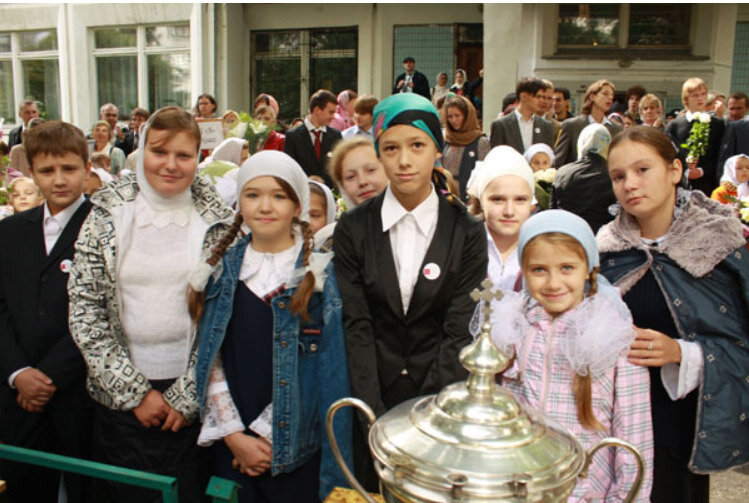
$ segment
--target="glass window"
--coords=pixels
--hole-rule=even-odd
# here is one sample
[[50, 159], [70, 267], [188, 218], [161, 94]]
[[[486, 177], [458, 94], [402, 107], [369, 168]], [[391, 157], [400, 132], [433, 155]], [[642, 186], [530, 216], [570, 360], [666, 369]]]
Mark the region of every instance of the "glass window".
[[347, 51], [357, 47], [357, 35], [356, 31], [352, 31], [312, 30], [310, 34], [310, 45], [313, 51], [338, 50], [345, 50]]
[[97, 29], [94, 31], [95, 47], [101, 49], [106, 48], [136, 47], [136, 28], [107, 28], [105, 29]]
[[629, 45], [660, 46], [683, 46], [688, 45], [691, 13], [691, 6], [687, 4], [631, 4], [628, 40]]
[[615, 47], [618, 43], [619, 19], [619, 4], [559, 4], [558, 34], [558, 46], [593, 47]]
[[190, 62], [188, 54], [171, 54], [149, 55], [147, 59], [148, 65], [148, 94], [150, 107], [154, 110], [166, 106], [174, 105], [186, 108], [190, 108]]
[[189, 33], [189, 26], [156, 26], [152, 27], [146, 27], [146, 43], [147, 47], [189, 47], [190, 34]]
[[264, 32], [255, 34], [255, 49], [257, 53], [272, 53], [299, 54], [300, 48], [300, 37], [298, 31], [276, 31], [272, 32]]
[[119, 56], [97, 57], [96, 62], [96, 68], [98, 99], [98, 104], [113, 103], [118, 105], [121, 119], [129, 117], [130, 110], [138, 105], [137, 90], [137, 56], [131, 55], [129, 56]]
[[11, 52], [11, 34], [7, 33], [0, 33], [0, 53], [7, 53]]
[[57, 60], [23, 60], [21, 66], [22, 70], [23, 88], [25, 92], [25, 97], [36, 100], [39, 104], [40, 114], [48, 119], [60, 119], [59, 86], [59, 66]]
[[35, 51], [57, 50], [57, 45], [56, 30], [45, 30], [43, 31], [38, 31], [20, 32], [19, 35], [20, 51], [26, 52]]
[[273, 95], [279, 103], [279, 114], [280, 118], [287, 120], [300, 115], [300, 76], [301, 60], [299, 56], [273, 59], [257, 59], [255, 70], [255, 95], [265, 92]]
[[13, 95], [12, 68], [12, 61], [0, 61], [0, 117], [9, 123], [15, 122], [15, 101]]

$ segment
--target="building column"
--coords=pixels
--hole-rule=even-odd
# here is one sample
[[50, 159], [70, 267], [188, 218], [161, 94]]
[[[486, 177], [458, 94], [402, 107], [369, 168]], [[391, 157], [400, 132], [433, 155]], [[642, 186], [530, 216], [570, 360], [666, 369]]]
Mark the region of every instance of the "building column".
[[514, 89], [518, 78], [518, 64], [521, 46], [521, 34], [522, 4], [484, 4], [483, 24], [484, 28], [484, 71], [483, 94], [483, 129], [489, 135], [491, 123], [501, 111], [501, 105], [504, 94], [501, 90]]

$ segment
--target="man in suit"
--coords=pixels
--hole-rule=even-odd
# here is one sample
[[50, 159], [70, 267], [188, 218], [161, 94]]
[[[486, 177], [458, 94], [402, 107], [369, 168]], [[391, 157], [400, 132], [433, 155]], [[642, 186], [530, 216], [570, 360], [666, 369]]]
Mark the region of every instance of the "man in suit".
[[706, 84], [702, 79], [694, 77], [685, 81], [682, 88], [682, 102], [686, 109], [685, 113], [668, 124], [665, 131], [679, 149], [678, 156], [688, 174], [690, 186], [701, 191], [710, 197], [713, 190], [718, 186], [723, 170], [723, 166], [719, 164], [719, 156], [725, 130], [725, 123], [723, 119], [710, 114], [710, 129], [705, 153], [699, 158], [697, 167], [691, 169], [686, 162], [688, 150], [680, 146], [688, 140], [694, 120], [698, 120], [698, 114], [708, 114], [705, 110], [708, 92]]
[[[84, 361], [69, 332], [67, 281], [73, 257], [74, 243], [92, 204], [82, 196], [89, 167], [87, 142], [82, 132], [73, 126], [59, 121], [51, 121], [27, 131], [24, 142], [33, 178], [46, 200], [44, 205], [22, 212], [0, 221], [0, 322], [0, 437], [7, 444], [82, 458], [89, 458], [92, 426], [92, 403], [84, 388], [86, 369]], [[59, 472], [24, 464], [1, 461], [0, 474], [8, 483], [10, 501], [58, 502]], [[82, 478], [67, 473], [64, 478], [68, 502], [87, 501], [87, 482]]]
[[743, 154], [749, 155], [749, 117], [743, 119], [729, 122], [726, 128], [720, 150], [718, 165], [723, 169], [726, 160], [734, 155]]
[[562, 122], [562, 130], [554, 148], [555, 164], [559, 168], [567, 163], [575, 162], [578, 158], [577, 143], [581, 131], [590, 124], [595, 123], [603, 124], [609, 131], [612, 138], [624, 128], [607, 119], [605, 113], [613, 104], [615, 89], [613, 83], [607, 80], [603, 79], [592, 83], [586, 91], [583, 100], [583, 105], [580, 116]]
[[428, 79], [424, 74], [415, 70], [415, 58], [408, 56], [403, 61], [405, 72], [397, 77], [393, 88], [393, 94], [400, 93], [407, 93], [412, 92], [420, 95], [430, 100], [430, 91]]
[[22, 133], [24, 129], [28, 127], [29, 122], [33, 119], [39, 117], [39, 111], [36, 102], [33, 100], [23, 100], [19, 106], [19, 116], [24, 123], [9, 131], [8, 149], [12, 149], [16, 145], [22, 143]]
[[729, 96], [727, 108], [729, 114], [728, 118], [729, 122], [741, 120], [745, 117], [749, 103], [749, 98], [744, 92], [734, 92]]
[[517, 83], [515, 94], [518, 100], [518, 106], [514, 111], [494, 121], [491, 126], [491, 135], [490, 139], [492, 148], [501, 145], [511, 146], [521, 154], [533, 144], [544, 143], [552, 147], [554, 143], [553, 127], [550, 122], [536, 115], [542, 108], [541, 101], [546, 99], [548, 87], [542, 80], [534, 78], [525, 78]]
[[341, 140], [341, 132], [329, 126], [334, 116], [337, 103], [337, 98], [332, 92], [320, 89], [311, 96], [309, 104], [309, 113], [303, 123], [287, 132], [284, 148], [284, 152], [296, 160], [308, 176], [333, 188], [334, 184], [326, 168], [330, 153], [337, 142]]

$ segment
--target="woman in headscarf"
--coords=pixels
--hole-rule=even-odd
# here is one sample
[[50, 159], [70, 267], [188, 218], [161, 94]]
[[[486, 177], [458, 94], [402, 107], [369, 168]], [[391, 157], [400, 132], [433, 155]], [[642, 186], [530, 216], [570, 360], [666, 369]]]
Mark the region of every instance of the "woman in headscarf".
[[464, 88], [467, 82], [467, 76], [466, 72], [462, 69], [457, 69], [454, 77], [455, 79], [453, 84], [450, 88], [450, 91], [460, 96], [465, 96], [465, 90]]
[[431, 90], [431, 100], [435, 107], [439, 108], [437, 102], [448, 93], [450, 89], [447, 85], [448, 77], [448, 73], [442, 72], [437, 75], [436, 80], [436, 84]]
[[467, 99], [461, 96], [455, 96], [446, 100], [444, 107], [446, 112], [445, 143], [442, 161], [444, 168], [457, 180], [462, 200], [467, 201], [466, 189], [470, 175], [477, 161], [483, 160], [491, 148], [490, 141], [483, 133], [479, 124], [475, 108]]
[[595, 232], [603, 225], [614, 218], [609, 209], [616, 201], [607, 169], [606, 161], [611, 138], [608, 128], [600, 124], [591, 124], [583, 129], [578, 139], [577, 150], [579, 157], [577, 161], [563, 166], [557, 170], [553, 185], [551, 207], [564, 209], [584, 218]]
[[[405, 400], [438, 391], [446, 385], [465, 378], [466, 373], [458, 361], [458, 352], [472, 340], [468, 327], [475, 305], [469, 294], [486, 276], [488, 260], [484, 225], [470, 215], [458, 198], [447, 191], [445, 171], [437, 164], [444, 144], [437, 111], [428, 99], [413, 93], [399, 93], [382, 100], [374, 109], [376, 149], [390, 181], [389, 187], [380, 194], [342, 215], [334, 232], [336, 274], [342, 298], [349, 371], [353, 395], [367, 402], [378, 416]], [[366, 440], [367, 425], [360, 424], [354, 435], [355, 469], [368, 490], [376, 489], [377, 484]]]
[[738, 200], [743, 200], [749, 198], [749, 157], [745, 154], [739, 154], [731, 157], [726, 160], [720, 186], [712, 192], [711, 198], [725, 204], [735, 203]]
[[[94, 457], [97, 461], [177, 477], [180, 501], [200, 501], [208, 480], [203, 455], [196, 443], [200, 429], [194, 371], [196, 359], [196, 328], [189, 315], [186, 294], [189, 276], [205, 252], [217, 244], [234, 215], [207, 181], [196, 175], [201, 132], [192, 115], [177, 107], [165, 107], [151, 116], [140, 138], [137, 171], [102, 188], [91, 196], [93, 207], [79, 235], [69, 281], [71, 334], [88, 365], [88, 392], [98, 404], [95, 412]], [[151, 501], [150, 491], [103, 481], [98, 483], [96, 501], [135, 502]]]
[[214, 149], [213, 154], [199, 165], [199, 174], [210, 181], [214, 186], [228, 206], [233, 207], [236, 202], [236, 177], [239, 167], [249, 156], [249, 145], [247, 141], [241, 138], [232, 137], [226, 139]]
[[330, 126], [341, 131], [347, 129], [355, 124], [353, 117], [354, 113], [354, 104], [357, 97], [357, 93], [347, 89], [338, 94], [337, 101], [338, 102], [333, 120], [331, 121]]

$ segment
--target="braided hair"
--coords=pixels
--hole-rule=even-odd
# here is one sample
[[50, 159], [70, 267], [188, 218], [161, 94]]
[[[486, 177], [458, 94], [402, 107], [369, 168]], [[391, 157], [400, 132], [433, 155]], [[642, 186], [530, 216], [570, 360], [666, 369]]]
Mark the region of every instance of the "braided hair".
[[[291, 301], [290, 308], [291, 312], [302, 317], [303, 321], [308, 319], [308, 313], [307, 308], [315, 287], [315, 279], [314, 275], [311, 271], [307, 271], [298, 286], [296, 292]], [[314, 244], [314, 235], [308, 222], [294, 218], [293, 223], [299, 225], [301, 229], [303, 240], [303, 264], [306, 268], [309, 264], [309, 257], [313, 250]]]

